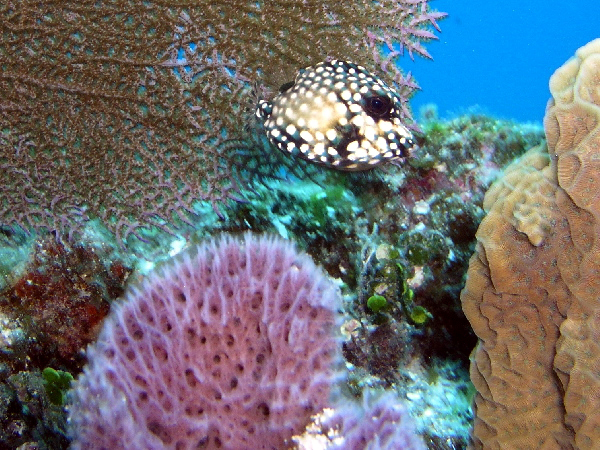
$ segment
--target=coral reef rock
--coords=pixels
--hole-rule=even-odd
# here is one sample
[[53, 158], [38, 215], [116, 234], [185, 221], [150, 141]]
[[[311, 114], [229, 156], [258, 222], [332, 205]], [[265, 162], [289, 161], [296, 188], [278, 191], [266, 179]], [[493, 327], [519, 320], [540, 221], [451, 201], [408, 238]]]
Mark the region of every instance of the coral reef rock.
[[463, 308], [480, 341], [472, 355], [471, 378], [478, 392], [474, 400], [476, 416], [473, 433], [474, 447], [479, 448], [568, 448], [591, 449], [600, 447], [600, 429], [598, 425], [600, 405], [600, 211], [600, 88], [600, 38], [579, 49], [574, 57], [555, 72], [549, 83], [553, 98], [549, 103], [544, 123], [548, 147], [534, 148], [507, 169], [503, 178], [497, 181], [486, 195], [484, 206], [487, 213], [477, 232], [477, 250], [470, 262], [467, 282], [461, 297]]

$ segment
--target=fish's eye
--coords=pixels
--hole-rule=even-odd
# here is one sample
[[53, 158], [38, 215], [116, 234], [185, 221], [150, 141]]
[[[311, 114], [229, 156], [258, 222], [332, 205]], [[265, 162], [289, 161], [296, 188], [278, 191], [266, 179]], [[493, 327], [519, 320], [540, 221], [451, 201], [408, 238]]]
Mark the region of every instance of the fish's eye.
[[365, 105], [366, 112], [373, 117], [382, 117], [389, 113], [391, 109], [392, 105], [391, 101], [388, 97], [384, 96], [374, 96], [366, 98]]

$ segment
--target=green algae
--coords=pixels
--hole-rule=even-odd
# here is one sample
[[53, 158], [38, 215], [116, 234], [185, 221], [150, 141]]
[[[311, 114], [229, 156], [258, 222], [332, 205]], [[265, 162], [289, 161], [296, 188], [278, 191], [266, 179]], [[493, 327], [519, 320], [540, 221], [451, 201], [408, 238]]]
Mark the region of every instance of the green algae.
[[383, 296], [377, 294], [373, 294], [367, 301], [367, 307], [372, 311], [376, 313], [380, 312], [385, 309], [388, 305], [387, 299]]
[[58, 370], [48, 367], [41, 372], [44, 380], [44, 386], [49, 399], [52, 404], [59, 406], [65, 405], [66, 393], [70, 388], [73, 377], [70, 373], [60, 370]]

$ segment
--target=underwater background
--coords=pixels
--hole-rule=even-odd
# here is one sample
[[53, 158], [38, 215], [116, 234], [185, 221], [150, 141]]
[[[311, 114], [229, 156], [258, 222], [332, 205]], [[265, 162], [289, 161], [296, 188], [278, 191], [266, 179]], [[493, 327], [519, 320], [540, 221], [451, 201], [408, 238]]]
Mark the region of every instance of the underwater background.
[[438, 41], [431, 42], [428, 47], [435, 61], [416, 58], [414, 63], [405, 57], [401, 64], [404, 70], [412, 72], [423, 90], [414, 96], [411, 103], [416, 113], [423, 104], [436, 103], [441, 117], [450, 117], [475, 106], [482, 112], [506, 119], [511, 119], [524, 122], [533, 121], [541, 123], [549, 94], [547, 81], [556, 68], [573, 54], [573, 48], [578, 48], [598, 36], [597, 22], [591, 18], [600, 17], [600, 3], [588, 0], [579, 0], [564, 2], [556, 0], [523, 2], [516, 0], [509, 0], [497, 2], [475, 2], [464, 0], [436, 0], [435, 7], [450, 14], [443, 24], [443, 30]]
[[[474, 2], [443, 0], [267, 1], [246, 0], [159, 2], [137, 0], [21, 1], [0, 3], [0, 417], [0, 449], [129, 448], [407, 449], [520, 448], [598, 448], [600, 435], [594, 424], [600, 405], [599, 355], [597, 318], [600, 307], [600, 157], [600, 47], [597, 2]], [[333, 55], [366, 67], [334, 60], [319, 64]]]

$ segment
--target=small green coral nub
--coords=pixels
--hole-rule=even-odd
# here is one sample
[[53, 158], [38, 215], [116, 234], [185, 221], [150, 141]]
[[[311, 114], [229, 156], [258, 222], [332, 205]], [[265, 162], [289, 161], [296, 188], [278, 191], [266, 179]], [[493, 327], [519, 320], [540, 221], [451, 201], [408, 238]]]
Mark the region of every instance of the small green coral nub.
[[423, 307], [417, 305], [412, 308], [410, 312], [410, 316], [412, 320], [415, 324], [420, 325], [424, 324], [427, 320], [433, 318], [432, 314]]
[[70, 387], [71, 382], [73, 381], [73, 377], [70, 373], [59, 370], [56, 370], [48, 367], [41, 372], [44, 379], [44, 384], [46, 392], [51, 403], [60, 406], [64, 405], [66, 392]]
[[387, 306], [387, 302], [386, 298], [380, 295], [376, 294], [373, 294], [367, 301], [367, 307], [372, 311], [376, 313], [380, 312], [383, 309]]

